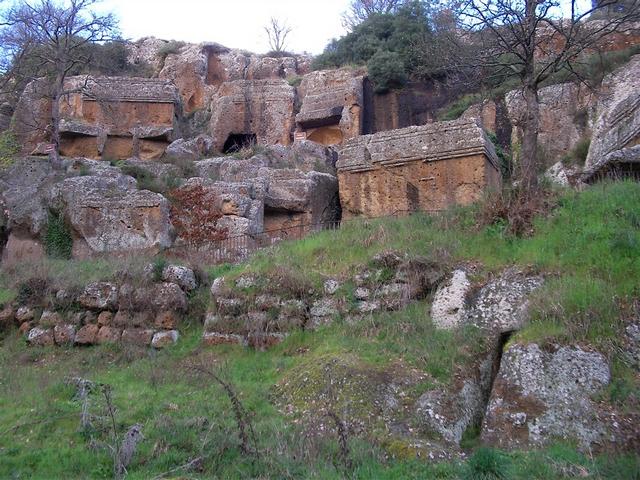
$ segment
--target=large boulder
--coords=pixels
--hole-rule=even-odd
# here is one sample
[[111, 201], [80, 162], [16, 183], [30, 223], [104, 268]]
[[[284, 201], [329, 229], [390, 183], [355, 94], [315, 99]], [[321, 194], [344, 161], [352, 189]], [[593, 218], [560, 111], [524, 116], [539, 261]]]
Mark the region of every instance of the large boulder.
[[491, 281], [481, 288], [474, 297], [469, 299], [466, 314], [466, 322], [491, 332], [500, 333], [505, 333], [520, 329], [528, 319], [529, 301], [529, 295], [543, 284], [543, 278], [539, 276], [533, 276], [527, 275], [515, 269], [507, 269], [497, 278]]
[[214, 149], [214, 141], [210, 136], [202, 134], [192, 139], [185, 139], [183, 138], [176, 140], [167, 147], [166, 152], [167, 155], [182, 159], [198, 160], [212, 153]]
[[148, 191], [135, 190], [135, 179], [120, 175], [113, 177], [94, 176], [70, 178], [58, 185], [53, 197], [61, 201], [65, 215], [74, 234], [74, 252], [78, 255], [90, 255], [96, 253], [159, 249], [170, 246], [173, 240], [173, 234], [169, 216], [169, 203], [162, 195]]
[[601, 95], [597, 107], [597, 120], [593, 128], [592, 140], [585, 165], [586, 171], [595, 171], [599, 163], [603, 162], [606, 157], [613, 152], [634, 146], [640, 141], [640, 55], [635, 55], [627, 64], [616, 70], [604, 79], [601, 89]]
[[37, 237], [43, 232], [48, 220], [47, 200], [49, 189], [60, 178], [54, 171], [50, 162], [46, 159], [35, 157], [29, 157], [14, 163], [8, 168], [0, 171], [0, 201], [7, 214], [6, 226], [9, 230], [22, 232], [27, 235]]
[[609, 384], [611, 378], [609, 365], [603, 354], [576, 346], [559, 346], [544, 348], [535, 343], [527, 344], [517, 343], [509, 347], [503, 354], [500, 369], [493, 388], [482, 430], [482, 441], [507, 449], [517, 448], [538, 447], [560, 439], [576, 441], [582, 449], [590, 451], [622, 440], [616, 432], [622, 420], [602, 410], [593, 398]]

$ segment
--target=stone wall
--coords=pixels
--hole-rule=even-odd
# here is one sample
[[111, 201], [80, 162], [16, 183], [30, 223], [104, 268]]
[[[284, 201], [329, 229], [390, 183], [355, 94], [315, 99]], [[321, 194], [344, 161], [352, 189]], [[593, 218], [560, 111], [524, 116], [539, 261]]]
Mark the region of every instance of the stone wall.
[[478, 199], [487, 187], [498, 188], [501, 181], [498, 161], [493, 146], [474, 119], [435, 123], [363, 136], [347, 141], [340, 152], [337, 164], [343, 219], [360, 215], [375, 217], [413, 211], [438, 211], [455, 204], [468, 204]]

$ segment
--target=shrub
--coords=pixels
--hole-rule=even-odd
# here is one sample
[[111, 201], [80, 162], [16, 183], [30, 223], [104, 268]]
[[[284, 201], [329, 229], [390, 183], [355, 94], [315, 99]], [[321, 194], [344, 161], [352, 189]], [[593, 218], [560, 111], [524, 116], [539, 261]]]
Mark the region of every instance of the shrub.
[[43, 306], [44, 300], [46, 298], [49, 288], [49, 284], [48, 280], [41, 278], [30, 278], [18, 285], [16, 299], [17, 303], [21, 305], [38, 306]]
[[298, 75], [294, 75], [287, 78], [287, 81], [290, 86], [297, 87], [301, 84], [302, 80], [302, 77]]
[[512, 159], [511, 155], [505, 151], [499, 143], [496, 135], [492, 132], [487, 132], [488, 137], [494, 145], [496, 154], [500, 162], [499, 167], [503, 178], [506, 179], [510, 178], [513, 170]]
[[369, 76], [373, 83], [374, 87], [376, 93], [384, 93], [391, 89], [403, 87], [407, 80], [407, 75], [404, 63], [398, 53], [380, 50], [368, 61], [367, 65]]
[[455, 100], [444, 107], [438, 112], [438, 119], [442, 121], [456, 120], [471, 106], [481, 101], [481, 97], [477, 94], [467, 94]]
[[518, 189], [505, 189], [501, 192], [490, 192], [480, 205], [478, 213], [478, 226], [499, 230], [501, 234], [520, 236], [528, 236], [534, 233], [534, 220], [539, 216], [543, 216], [551, 212], [555, 204], [551, 191], [541, 189], [534, 196]]
[[45, 231], [44, 238], [45, 249], [48, 256], [54, 258], [67, 259], [71, 258], [73, 243], [71, 232], [65, 221], [63, 213], [49, 212], [48, 220]]
[[152, 272], [152, 278], [154, 282], [161, 282], [163, 278], [163, 273], [165, 268], [167, 267], [168, 263], [166, 259], [162, 257], [157, 257], [152, 264], [153, 267]]
[[590, 146], [591, 141], [590, 137], [582, 137], [569, 154], [562, 159], [564, 164], [577, 165], [584, 165], [587, 157]]
[[158, 50], [157, 55], [162, 64], [166, 60], [167, 56], [171, 54], [175, 54], [179, 53], [180, 49], [185, 45], [185, 42], [179, 41], [171, 40], [164, 45]]
[[9, 165], [13, 162], [14, 158], [20, 151], [20, 145], [15, 135], [10, 131], [8, 130], [0, 133], [0, 167], [4, 167]]
[[166, 189], [162, 182], [159, 182], [154, 174], [140, 167], [133, 165], [126, 165], [126, 164], [120, 167], [123, 174], [128, 175], [136, 179], [138, 189], [143, 190], [147, 190], [158, 193], [163, 193]]

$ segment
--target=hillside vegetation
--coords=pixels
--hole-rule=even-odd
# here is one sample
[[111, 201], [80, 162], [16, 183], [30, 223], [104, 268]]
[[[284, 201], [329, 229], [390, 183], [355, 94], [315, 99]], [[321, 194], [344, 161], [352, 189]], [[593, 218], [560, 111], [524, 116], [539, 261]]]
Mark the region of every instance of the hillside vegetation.
[[[468, 459], [437, 464], [414, 458], [408, 446], [381, 444], [376, 437], [336, 434], [318, 435], [311, 425], [288, 418], [286, 401], [302, 406], [315, 395], [313, 374], [331, 374], [317, 367], [330, 363], [366, 378], [402, 365], [433, 382], [445, 382], [477, 349], [472, 330], [440, 331], [432, 326], [427, 302], [417, 302], [400, 312], [375, 314], [354, 325], [340, 320], [316, 332], [298, 332], [265, 353], [232, 346], [210, 348], [201, 346], [201, 319], [191, 318], [178, 345], [162, 352], [128, 346], [99, 346], [88, 349], [28, 348], [15, 331], [7, 333], [0, 347], [0, 478], [111, 478], [113, 470], [108, 446], [114, 429], [105, 397], [96, 390], [85, 405], [90, 421], [81, 428], [82, 401], [72, 379], [78, 377], [111, 387], [115, 428], [120, 436], [131, 424], [142, 424], [144, 437], [126, 478], [347, 478], [378, 479], [391, 478], [556, 479], [560, 478], [635, 479], [640, 469], [638, 456], [584, 456], [571, 445], [559, 443], [540, 451], [508, 453], [480, 447], [476, 438], [467, 438]], [[619, 352], [619, 333], [628, 319], [638, 315], [640, 264], [640, 184], [623, 182], [597, 185], [581, 193], [567, 192], [555, 195], [556, 208], [535, 220], [533, 235], [523, 238], [508, 235], [504, 223], [479, 226], [483, 205], [455, 209], [438, 216], [418, 214], [406, 218], [350, 221], [335, 231], [325, 231], [299, 241], [284, 243], [258, 253], [242, 265], [209, 267], [209, 279], [222, 275], [231, 280], [247, 273], [306, 281], [318, 286], [327, 278], [347, 278], [379, 252], [390, 249], [454, 264], [475, 264], [478, 277], [487, 277], [510, 264], [547, 275], [547, 283], [534, 297], [531, 323], [512, 340], [591, 343], [610, 356], [614, 379], [603, 400], [637, 411], [640, 399], [640, 378]], [[117, 274], [117, 264], [70, 261], [35, 266], [30, 270], [69, 279], [107, 279]], [[250, 452], [243, 452], [231, 403], [237, 400], [247, 412], [240, 423], [250, 430]], [[19, 293], [21, 270], [2, 276], [2, 303]], [[230, 396], [210, 374], [221, 377], [236, 393]], [[205, 289], [192, 295], [191, 302], [204, 302]], [[354, 402], [368, 400], [365, 390], [354, 393]], [[360, 415], [358, 408], [345, 409], [350, 415]]]

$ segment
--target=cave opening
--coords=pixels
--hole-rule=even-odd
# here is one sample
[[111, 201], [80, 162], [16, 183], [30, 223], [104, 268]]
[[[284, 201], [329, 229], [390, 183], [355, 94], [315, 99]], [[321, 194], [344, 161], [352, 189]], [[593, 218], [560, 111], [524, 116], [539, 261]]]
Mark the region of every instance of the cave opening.
[[226, 154], [235, 153], [245, 148], [249, 148], [257, 143], [257, 136], [254, 134], [236, 134], [234, 133], [229, 135], [223, 146], [223, 153]]

